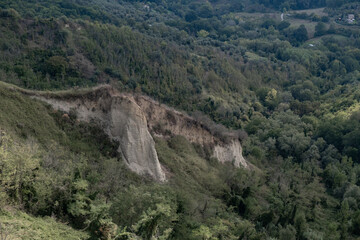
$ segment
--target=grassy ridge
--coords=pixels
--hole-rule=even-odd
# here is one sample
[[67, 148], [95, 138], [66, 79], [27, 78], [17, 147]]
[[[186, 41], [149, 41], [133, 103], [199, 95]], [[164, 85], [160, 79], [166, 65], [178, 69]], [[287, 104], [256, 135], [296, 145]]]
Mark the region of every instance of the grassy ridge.
[[52, 140], [64, 141], [64, 136], [54, 121], [53, 117], [50, 114], [51, 110], [39, 101], [32, 99], [21, 94], [16, 87], [1, 83], [0, 88], [1, 105], [0, 108], [1, 115], [0, 120], [0, 125], [2, 129], [4, 129], [24, 138], [31, 137], [35, 137], [40, 142], [45, 144]]

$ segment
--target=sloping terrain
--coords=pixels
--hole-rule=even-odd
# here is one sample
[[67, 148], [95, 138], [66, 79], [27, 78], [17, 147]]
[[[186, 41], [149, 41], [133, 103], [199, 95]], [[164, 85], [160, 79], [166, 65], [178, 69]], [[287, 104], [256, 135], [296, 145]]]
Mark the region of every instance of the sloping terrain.
[[0, 221], [1, 225], [0, 230], [0, 235], [1, 239], [19, 240], [23, 239], [34, 240], [50, 239], [67, 240], [84, 240], [90, 237], [88, 233], [80, 231], [77, 231], [67, 225], [63, 223], [58, 222], [53, 219], [49, 217], [43, 218], [38, 218], [30, 216], [20, 211], [13, 210], [6, 212], [0, 212]]
[[[40, 218], [50, 217], [77, 229], [84, 229], [94, 239], [277, 239], [281, 240], [308, 239], [357, 239], [360, 235], [360, 116], [359, 112], [360, 90], [360, 35], [358, 19], [359, 2], [352, 0], [341, 1], [289, 0], [150, 1], [106, 0], [41, 0], [37, 1], [3, 0], [0, 6], [0, 211], [11, 207]], [[113, 87], [102, 88], [92, 89], [102, 83]], [[245, 163], [249, 168], [233, 167]], [[51, 92], [35, 92], [30, 90], [46, 90]], [[311, 8], [326, 7], [323, 11]]]
[[50, 104], [56, 109], [69, 113], [75, 114], [80, 121], [90, 122], [94, 120], [108, 135], [112, 139], [119, 142], [119, 146], [118, 151], [130, 169], [140, 174], [148, 174], [158, 181], [165, 181], [165, 175], [160, 166], [155, 148], [155, 144], [149, 132], [155, 132], [159, 136], [164, 136], [159, 134], [164, 133], [168, 135], [179, 135], [184, 136], [189, 142], [200, 144], [201, 147], [212, 149], [210, 155], [216, 157], [221, 162], [229, 162], [238, 167], [242, 166], [247, 167], [246, 161], [242, 155], [242, 148], [236, 134], [228, 130], [228, 135], [223, 134], [222, 138], [213, 135], [210, 130], [194, 119], [184, 114], [178, 112], [142, 96], [137, 96], [136, 101], [131, 94], [124, 94], [117, 91], [110, 86], [101, 86], [87, 92], [76, 94], [73, 93], [61, 95], [48, 93], [48, 94], [35, 93], [34, 97]]
[[[57, 103], [64, 101], [79, 104], [79, 95], [83, 104], [91, 100], [105, 99], [98, 96], [106, 97], [112, 90], [107, 87], [96, 90], [79, 90], [55, 93], [39, 93], [18, 88], [1, 82], [0, 87], [1, 104], [0, 108], [1, 142], [0, 155], [2, 171], [1, 194], [1, 207], [5, 207], [12, 202], [17, 202], [23, 211], [42, 216], [52, 215], [71, 224], [75, 228], [87, 229], [94, 237], [109, 234], [129, 234], [135, 236], [142, 233], [135, 227], [145, 220], [143, 214], [151, 209], [155, 211], [160, 205], [171, 212], [163, 212], [162, 207], [158, 211], [164, 224], [159, 225], [159, 233], [164, 234], [166, 229], [182, 228], [194, 220], [208, 224], [213, 224], [201, 216], [205, 215], [219, 220], [237, 216], [224, 216], [218, 219], [213, 211], [218, 208], [227, 213], [226, 204], [218, 200], [228, 187], [223, 176], [236, 171], [235, 167], [230, 164], [220, 164], [217, 159], [211, 158], [212, 152], [200, 144], [193, 144], [183, 137], [174, 135], [155, 139], [154, 145], [160, 161], [167, 176], [167, 183], [159, 185], [130, 172], [118, 151], [119, 142], [112, 140], [106, 132], [99, 127], [99, 122], [83, 121], [85, 114], [76, 116], [75, 111], [64, 112], [53, 108], [42, 100], [34, 99], [34, 96], [53, 100]], [[10, 229], [16, 229], [27, 223], [5, 214], [1, 221]], [[182, 222], [166, 222], [174, 217], [189, 219]], [[128, 226], [129, 231], [121, 232], [113, 222], [121, 226]], [[39, 236], [49, 234], [46, 227], [38, 231]], [[197, 226], [188, 229], [190, 235], [197, 234]], [[180, 212], [175, 213], [180, 204], [186, 204]], [[42, 219], [34, 219], [35, 224], [40, 224]], [[243, 230], [253, 226], [244, 224]], [[55, 235], [53, 239], [62, 239]], [[201, 125], [194, 120], [194, 124]], [[180, 115], [186, 119], [191, 118]], [[147, 200], [150, 195], [152, 200]], [[126, 103], [130, 100], [125, 98]]]

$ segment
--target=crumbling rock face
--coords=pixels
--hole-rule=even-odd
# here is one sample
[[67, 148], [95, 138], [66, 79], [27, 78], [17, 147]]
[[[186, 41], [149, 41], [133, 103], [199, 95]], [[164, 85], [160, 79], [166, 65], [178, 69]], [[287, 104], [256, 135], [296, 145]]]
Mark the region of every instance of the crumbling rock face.
[[216, 137], [204, 126], [200, 122], [185, 114], [170, 108], [151, 99], [151, 98], [144, 96], [137, 96], [135, 99], [137, 103], [141, 108], [145, 114], [147, 119], [149, 129], [159, 136], [166, 137], [167, 133], [174, 135], [183, 135], [188, 141], [199, 144], [203, 146], [210, 146], [213, 150], [213, 157], [217, 158], [221, 163], [229, 162], [237, 167], [241, 166], [247, 168], [248, 165], [242, 154], [242, 148], [239, 140], [236, 137], [226, 141]]
[[38, 94], [33, 97], [41, 100], [51, 105], [55, 108], [67, 112], [74, 111], [79, 119], [86, 122], [95, 121], [103, 128], [110, 138], [119, 142], [119, 147], [118, 151], [122, 156], [129, 168], [136, 173], [143, 175], [149, 175], [157, 181], [166, 181], [165, 174], [160, 165], [155, 147], [155, 143], [150, 133], [151, 132], [160, 137], [165, 137], [168, 135], [183, 135], [188, 141], [213, 148], [213, 156], [217, 158], [221, 163], [230, 162], [237, 167], [241, 166], [248, 167], [246, 160], [243, 158], [241, 145], [238, 139], [232, 139], [226, 142], [212, 135], [209, 130], [200, 123], [187, 115], [167, 107], [145, 96], [136, 96], [120, 93], [109, 86], [100, 86], [91, 91], [75, 93], [55, 94]]
[[215, 146], [214, 149], [214, 157], [215, 157], [221, 162], [231, 162], [234, 166], [239, 167], [241, 166], [246, 167], [248, 166], [242, 154], [242, 148], [240, 142], [237, 140], [232, 140], [230, 143], [226, 144], [220, 144]]
[[96, 121], [105, 131], [111, 138], [119, 142], [119, 147], [118, 151], [122, 156], [129, 168], [136, 173], [143, 175], [149, 175], [154, 179], [158, 181], [165, 181], [165, 175], [161, 168], [155, 148], [155, 143], [147, 127], [147, 122], [145, 116], [140, 108], [131, 97], [112, 92], [107, 88], [96, 90], [96, 94], [84, 95], [77, 97], [71, 97], [70, 99], [45, 96], [37, 96], [35, 97], [50, 104], [55, 108], [66, 112], [75, 111], [79, 120], [87, 122]]

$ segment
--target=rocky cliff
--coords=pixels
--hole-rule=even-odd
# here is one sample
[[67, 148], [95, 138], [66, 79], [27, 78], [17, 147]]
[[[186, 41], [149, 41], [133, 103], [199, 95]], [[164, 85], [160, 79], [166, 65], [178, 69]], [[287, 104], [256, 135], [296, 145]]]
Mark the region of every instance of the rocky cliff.
[[79, 119], [86, 122], [95, 121], [102, 127], [109, 137], [119, 142], [119, 147], [118, 151], [122, 156], [129, 168], [138, 174], [149, 175], [153, 178], [159, 181], [166, 181], [165, 175], [161, 168], [155, 148], [155, 143], [147, 127], [147, 121], [141, 109], [132, 98], [114, 91], [111, 87], [106, 86], [98, 88], [93, 91], [77, 95], [49, 95], [43, 94], [34, 97], [51, 104], [54, 108], [67, 112], [74, 111]]
[[213, 149], [213, 157], [216, 157], [221, 163], [230, 162], [235, 166], [238, 167], [242, 166], [246, 168], [248, 165], [242, 154], [242, 148], [239, 140], [234, 137], [225, 141], [215, 136], [201, 123], [188, 115], [175, 110], [157, 102], [146, 96], [136, 96], [135, 99], [137, 103], [146, 115], [149, 129], [155, 134], [159, 136], [165, 137], [168, 135], [183, 135], [189, 142], [197, 143], [203, 146], [207, 146]]
[[72, 111], [76, 113], [79, 120], [87, 122], [96, 121], [111, 138], [119, 142], [119, 147], [118, 151], [122, 156], [129, 168], [138, 174], [149, 175], [157, 181], [166, 181], [165, 174], [160, 165], [155, 148], [155, 143], [150, 132], [160, 137], [166, 137], [169, 135], [181, 135], [191, 142], [212, 148], [214, 156], [221, 162], [231, 162], [237, 167], [242, 166], [247, 168], [247, 163], [243, 157], [241, 145], [238, 139], [232, 139], [226, 142], [214, 136], [200, 123], [187, 115], [167, 107], [144, 96], [134, 96], [130, 94], [120, 93], [108, 85], [95, 88], [93, 90], [73, 93], [53, 94], [40, 93], [32, 96], [53, 106], [53, 108], [68, 112]]

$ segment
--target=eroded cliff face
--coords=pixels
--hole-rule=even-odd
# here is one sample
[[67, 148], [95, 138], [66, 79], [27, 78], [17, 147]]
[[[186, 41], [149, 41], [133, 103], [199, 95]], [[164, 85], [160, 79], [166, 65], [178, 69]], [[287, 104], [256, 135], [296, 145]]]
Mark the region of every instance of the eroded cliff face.
[[111, 138], [119, 142], [119, 147], [118, 151], [122, 156], [129, 168], [136, 173], [143, 175], [149, 175], [154, 179], [158, 181], [165, 181], [166, 177], [160, 165], [155, 147], [155, 143], [147, 127], [147, 121], [141, 109], [131, 97], [119, 93], [108, 87], [97, 88], [94, 92], [78, 96], [58, 97], [49, 95], [47, 96], [34, 96], [37, 98], [50, 104], [55, 108], [66, 112], [75, 111], [79, 120], [87, 122], [96, 121]]
[[209, 146], [213, 151], [213, 157], [217, 158], [221, 163], [229, 162], [237, 167], [241, 166], [247, 168], [248, 165], [242, 154], [242, 148], [240, 142], [236, 137], [226, 141], [216, 137], [204, 126], [200, 122], [185, 114], [170, 108], [151, 99], [151, 98], [144, 96], [136, 96], [135, 99], [138, 104], [146, 115], [149, 129], [157, 135], [165, 138], [168, 135], [182, 135], [190, 142], [199, 144], [203, 146]]
[[187, 115], [167, 107], [144, 96], [134, 96], [130, 94], [120, 93], [109, 86], [100, 86], [90, 91], [81, 93], [56, 95], [57, 94], [38, 94], [33, 97], [48, 103], [54, 108], [67, 112], [74, 111], [77, 115], [78, 119], [85, 122], [96, 121], [111, 138], [119, 142], [119, 147], [118, 151], [122, 156], [129, 168], [138, 174], [149, 175], [154, 179], [158, 181], [166, 181], [166, 176], [160, 165], [155, 147], [155, 143], [150, 132], [160, 137], [167, 137], [170, 135], [183, 135], [188, 141], [212, 148], [214, 156], [221, 162], [230, 162], [237, 167], [242, 166], [246, 168], [248, 166], [246, 161], [242, 155], [242, 149], [239, 140], [234, 138], [229, 141], [225, 142], [214, 136], [200, 123]]
[[240, 143], [239, 140], [233, 139], [230, 143], [224, 144], [226, 143], [215, 145], [214, 150], [214, 157], [216, 157], [219, 161], [223, 163], [226, 162], [231, 162], [234, 166], [238, 167], [242, 166], [246, 168], [248, 167], [248, 165], [242, 154], [242, 148]]

